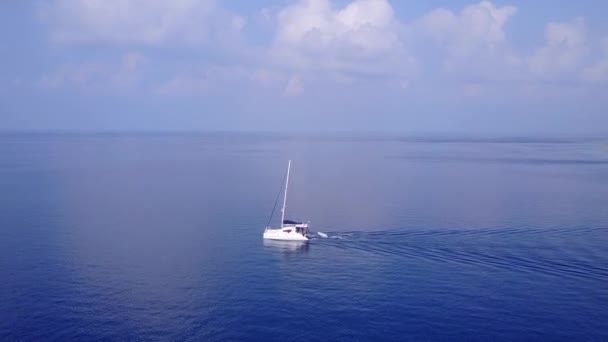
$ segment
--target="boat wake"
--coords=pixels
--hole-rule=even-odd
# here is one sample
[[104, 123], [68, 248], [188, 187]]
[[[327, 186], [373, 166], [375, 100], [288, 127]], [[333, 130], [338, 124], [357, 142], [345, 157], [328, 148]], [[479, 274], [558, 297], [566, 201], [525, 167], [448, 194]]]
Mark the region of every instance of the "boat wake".
[[515, 272], [533, 273], [561, 277], [573, 277], [582, 279], [608, 281], [608, 259], [602, 249], [608, 241], [608, 228], [567, 228], [551, 229], [498, 228], [496, 229], [463, 230], [392, 231], [317, 233], [316, 239], [321, 245], [342, 250], [347, 253], [366, 253], [385, 257], [414, 259], [432, 263], [451, 263], [469, 267], [500, 269]]
[[330, 235], [330, 233], [317, 232], [313, 232], [311, 236], [309, 236], [313, 239], [343, 239], [343, 238], [342, 234], [334, 235]]

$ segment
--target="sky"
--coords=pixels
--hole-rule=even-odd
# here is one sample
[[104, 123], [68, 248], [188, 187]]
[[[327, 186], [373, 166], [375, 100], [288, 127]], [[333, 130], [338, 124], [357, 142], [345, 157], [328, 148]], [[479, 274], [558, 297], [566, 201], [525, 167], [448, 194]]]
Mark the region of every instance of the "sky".
[[608, 22], [604, 17], [608, 10], [608, 2], [592, 0], [479, 1], [445, 0], [289, 0], [245, 1], [235, 0], [0, 0], [0, 131], [383, 131], [413, 133], [549, 134], [608, 134]]

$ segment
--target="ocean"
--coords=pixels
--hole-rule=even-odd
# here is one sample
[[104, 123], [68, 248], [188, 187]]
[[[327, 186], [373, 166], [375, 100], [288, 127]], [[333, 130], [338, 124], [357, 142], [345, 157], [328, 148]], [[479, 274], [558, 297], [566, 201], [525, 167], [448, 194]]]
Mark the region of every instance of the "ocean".
[[[131, 133], [101, 134], [49, 133], [6, 133], [0, 135], [0, 341], [314, 341], [607, 341], [608, 333], [608, 139], [593, 137], [535, 137], [405, 136], [394, 134], [323, 134], [219, 133]], [[310, 221], [311, 230], [326, 233], [304, 244], [263, 241], [262, 237], [289, 161], [292, 162], [286, 218]], [[269, 222], [280, 224], [277, 213]]]

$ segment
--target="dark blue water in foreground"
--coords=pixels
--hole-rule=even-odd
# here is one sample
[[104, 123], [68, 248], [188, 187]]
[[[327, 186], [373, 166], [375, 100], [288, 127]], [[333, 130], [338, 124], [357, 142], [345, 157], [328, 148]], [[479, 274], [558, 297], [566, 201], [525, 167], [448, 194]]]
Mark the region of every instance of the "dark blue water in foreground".
[[[11, 135], [0, 135], [0, 340], [81, 340], [290, 341], [517, 340], [608, 341], [608, 143], [595, 139], [496, 139], [317, 136], [286, 137], [258, 134], [160, 135]], [[264, 243], [261, 237], [289, 157], [293, 160], [289, 205], [290, 218], [311, 220], [313, 230], [329, 233], [330, 239], [315, 239], [306, 245]]]

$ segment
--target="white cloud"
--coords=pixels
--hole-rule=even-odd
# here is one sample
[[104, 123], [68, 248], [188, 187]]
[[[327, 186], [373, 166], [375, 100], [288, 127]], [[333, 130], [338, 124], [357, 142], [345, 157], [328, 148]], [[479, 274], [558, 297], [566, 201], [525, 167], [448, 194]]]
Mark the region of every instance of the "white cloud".
[[418, 23], [428, 32], [440, 46], [444, 47], [450, 57], [457, 58], [464, 58], [473, 57], [478, 53], [499, 48], [506, 43], [506, 34], [504, 28], [509, 19], [518, 11], [514, 6], [498, 7], [488, 1], [483, 1], [478, 4], [467, 6], [457, 14], [445, 9], [436, 9], [421, 18]]
[[597, 61], [593, 64], [585, 68], [582, 72], [582, 76], [583, 80], [593, 82], [601, 82], [608, 81], [608, 37], [603, 39], [602, 44], [603, 55], [601, 59]]
[[200, 77], [189, 75], [178, 75], [156, 87], [156, 92], [158, 95], [173, 96], [183, 96], [200, 95], [206, 93], [209, 89], [210, 85], [208, 80], [204, 77]]
[[279, 90], [284, 83], [286, 78], [283, 73], [270, 69], [253, 69], [249, 67], [241, 66], [219, 66], [207, 64], [187, 65], [184, 71], [179, 72], [174, 76], [154, 87], [155, 94], [169, 96], [190, 96], [208, 94], [228, 89], [234, 91], [241, 87], [248, 85], [267, 87], [275, 87]]
[[471, 82], [465, 82], [461, 87], [461, 91], [464, 96], [471, 97], [478, 97], [482, 95], [484, 88], [482, 84]]
[[[451, 87], [450, 91], [471, 97], [481, 97], [492, 92], [483, 88], [499, 83], [523, 85], [557, 79], [581, 80], [598, 82], [608, 80], [608, 40], [605, 54], [590, 65], [584, 65], [589, 49], [584, 18], [546, 24], [543, 44], [529, 52], [517, 51], [506, 30], [518, 8], [508, 5], [498, 5], [490, 1], [474, 3], [455, 11], [439, 8], [409, 22], [400, 21], [388, 0], [344, 0], [340, 2], [329, 0], [293, 0], [278, 8], [260, 10], [258, 16], [246, 17], [224, 11], [216, 0], [40, 0], [39, 14], [48, 26], [52, 41], [62, 45], [106, 46], [119, 55], [124, 48], [150, 52], [145, 47], [172, 49], [176, 45], [196, 53], [177, 62], [164, 60], [159, 74], [173, 73], [161, 83], [147, 86], [158, 94], [175, 96], [205, 94], [224, 88], [232, 90], [240, 86], [264, 88], [288, 96], [303, 94], [305, 86], [327, 83], [347, 87], [358, 82], [384, 82], [387, 86], [400, 87], [414, 93], [420, 83], [434, 83], [434, 88]], [[64, 66], [39, 82], [46, 86], [75, 85], [83, 88], [126, 87], [137, 83], [145, 57], [137, 54], [125, 54], [119, 62], [109, 63], [96, 61]], [[250, 38], [259, 43], [244, 45], [243, 38]], [[183, 64], [199, 65], [191, 70], [185, 70]], [[158, 59], [149, 54], [150, 65]]]
[[585, 22], [583, 18], [579, 17], [567, 22], [553, 22], [546, 25], [545, 32], [545, 43], [528, 59], [528, 63], [530, 71], [537, 76], [553, 78], [562, 76], [575, 71], [580, 68], [584, 58], [588, 53]]
[[245, 27], [247, 22], [246, 19], [241, 16], [235, 15], [237, 16], [233, 16], [231, 20], [232, 22], [232, 26], [235, 30], [240, 31]]
[[279, 83], [284, 82], [285, 78], [284, 74], [278, 71], [270, 69], [265, 69], [261, 69], [253, 70], [250, 75], [249, 79], [257, 84], [264, 86], [270, 86], [275, 85]]
[[74, 86], [82, 90], [93, 90], [122, 89], [134, 86], [140, 79], [143, 67], [147, 59], [139, 53], [130, 52], [123, 55], [119, 62], [100, 62], [98, 61], [62, 66], [52, 73], [44, 76], [38, 81], [39, 85], [49, 88], [55, 88], [63, 86]]
[[44, 0], [39, 7], [40, 18], [50, 26], [51, 39], [55, 42], [63, 44], [89, 43], [128, 44], [155, 46], [166, 44], [195, 44], [207, 41], [214, 32], [221, 29], [238, 31], [245, 26], [245, 21], [242, 17], [230, 15], [220, 10], [214, 0]]
[[[517, 10], [514, 6], [505, 6], [499, 7], [488, 1], [484, 1], [467, 6], [457, 13], [442, 8], [433, 10], [416, 21], [411, 25], [410, 34], [419, 41], [431, 40], [439, 50], [433, 50], [432, 54], [438, 54], [444, 72], [466, 75], [470, 78], [483, 79], [503, 79], [513, 77], [513, 69], [518, 68], [521, 63], [520, 59], [513, 51], [507, 40], [505, 27], [512, 16], [516, 14]], [[429, 44], [420, 44], [424, 46]]]
[[608, 81], [608, 56], [602, 60], [597, 62], [591, 66], [587, 67], [583, 70], [583, 78], [585, 81], [598, 82], [603, 82]]
[[302, 79], [300, 75], [293, 75], [288, 81], [286, 85], [284, 90], [284, 94], [288, 96], [294, 96], [298, 95], [302, 93], [304, 89], [304, 87]]
[[317, 71], [330, 70], [334, 72], [378, 75], [379, 74], [400, 74], [408, 72], [412, 67], [413, 59], [406, 51], [399, 35], [399, 24], [394, 15], [393, 9], [387, 0], [355, 0], [342, 8], [334, 8], [329, 0], [298, 0], [281, 10], [277, 16], [277, 25], [273, 45], [270, 52], [274, 62], [284, 67], [300, 70]]

